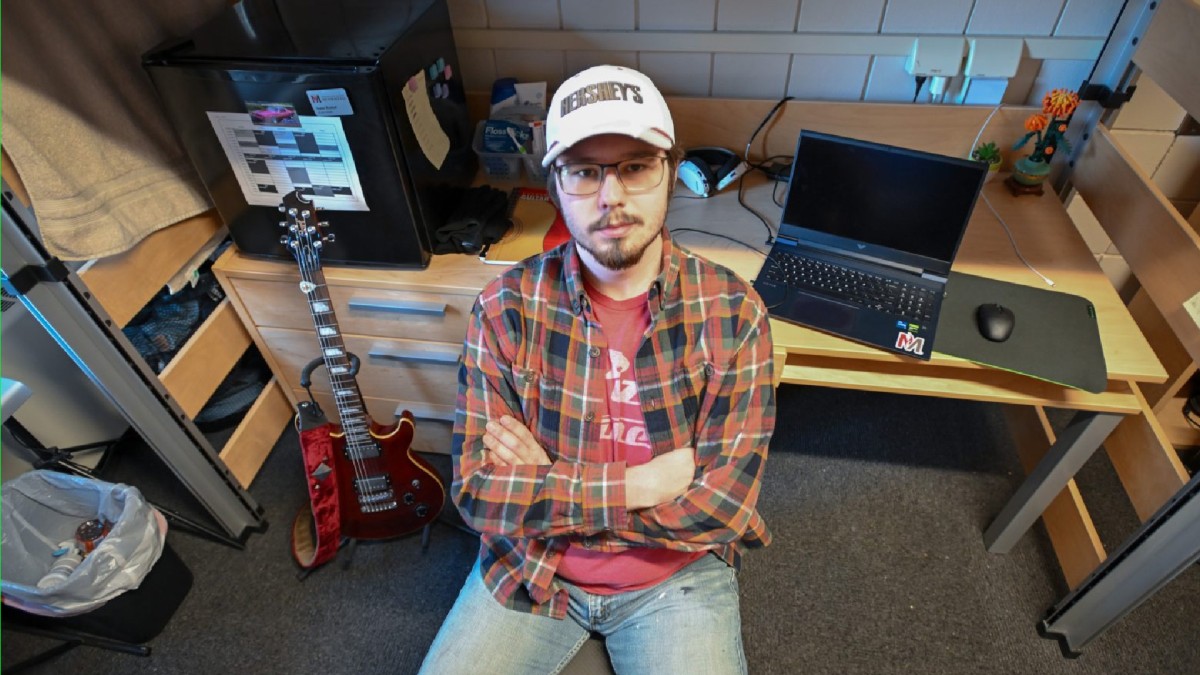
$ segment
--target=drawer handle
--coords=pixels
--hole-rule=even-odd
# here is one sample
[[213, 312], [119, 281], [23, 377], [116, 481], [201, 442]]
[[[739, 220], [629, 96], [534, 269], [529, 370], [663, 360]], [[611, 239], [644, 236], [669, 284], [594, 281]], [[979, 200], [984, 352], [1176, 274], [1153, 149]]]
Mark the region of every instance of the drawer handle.
[[443, 317], [446, 313], [446, 304], [442, 303], [400, 300], [370, 299], [351, 299], [348, 304], [350, 309], [387, 312], [406, 314], [435, 315]]
[[458, 365], [461, 359], [461, 355], [456, 353], [427, 351], [421, 350], [408, 350], [394, 349], [385, 351], [381, 350], [373, 350], [369, 352], [369, 357], [396, 361], [433, 363], [451, 365]]
[[410, 408], [406, 408], [405, 404], [402, 403], [397, 405], [394, 415], [399, 416], [404, 410], [408, 410], [413, 416], [414, 420], [419, 420], [454, 423], [454, 412], [447, 413], [443, 413], [427, 410], [414, 410]]

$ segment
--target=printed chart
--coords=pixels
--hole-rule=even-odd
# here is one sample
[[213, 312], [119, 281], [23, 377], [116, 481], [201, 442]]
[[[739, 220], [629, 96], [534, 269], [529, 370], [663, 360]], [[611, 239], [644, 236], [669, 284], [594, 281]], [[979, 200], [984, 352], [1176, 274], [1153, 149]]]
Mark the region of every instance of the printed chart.
[[277, 206], [284, 194], [298, 188], [320, 207], [331, 210], [354, 211], [369, 211], [340, 118], [300, 116], [298, 126], [270, 126], [253, 124], [248, 114], [208, 112], [208, 116], [236, 176], [247, 203], [260, 206]]

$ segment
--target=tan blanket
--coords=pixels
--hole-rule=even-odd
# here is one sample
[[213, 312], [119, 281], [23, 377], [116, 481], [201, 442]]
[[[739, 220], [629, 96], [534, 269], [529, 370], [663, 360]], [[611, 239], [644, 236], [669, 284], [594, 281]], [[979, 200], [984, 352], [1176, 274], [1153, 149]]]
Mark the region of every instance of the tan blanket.
[[2, 140], [28, 191], [46, 247], [63, 260], [83, 260], [112, 255], [128, 250], [148, 234], [210, 208], [209, 198], [166, 119], [150, 81], [140, 65], [141, 55], [167, 38], [186, 35], [226, 6], [226, 0], [184, 0], [177, 2], [126, 0], [80, 3], [75, 0], [18, 0], [0, 4], [3, 37], [0, 60], [3, 78]]

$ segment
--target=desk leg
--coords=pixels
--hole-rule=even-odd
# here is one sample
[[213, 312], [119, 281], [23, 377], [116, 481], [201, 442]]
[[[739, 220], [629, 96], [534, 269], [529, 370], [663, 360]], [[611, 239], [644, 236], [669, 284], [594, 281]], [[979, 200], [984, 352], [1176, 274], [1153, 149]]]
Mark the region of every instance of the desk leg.
[[1037, 628], [1044, 637], [1058, 639], [1064, 654], [1075, 657], [1080, 649], [1147, 599], [1181, 572], [1200, 559], [1200, 475], [1196, 475], [1078, 587], [1049, 611]]
[[984, 534], [985, 546], [990, 553], [1007, 553], [1042, 514], [1048, 505], [1099, 447], [1122, 419], [1124, 415], [1082, 411], [1077, 413], [997, 517]]

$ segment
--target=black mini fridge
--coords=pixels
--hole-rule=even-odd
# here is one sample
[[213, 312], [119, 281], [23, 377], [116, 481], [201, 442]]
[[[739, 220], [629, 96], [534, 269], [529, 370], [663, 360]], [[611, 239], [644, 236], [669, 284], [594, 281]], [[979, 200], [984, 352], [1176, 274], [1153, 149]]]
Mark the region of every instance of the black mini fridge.
[[463, 189], [470, 185], [476, 167], [465, 97], [445, 0], [242, 0], [185, 38], [170, 41], [145, 54], [142, 61], [184, 146], [239, 250], [251, 256], [292, 259], [281, 242], [279, 203], [287, 192], [298, 188], [318, 206], [335, 237], [323, 250], [322, 261], [328, 264], [420, 268], [429, 264], [432, 234], [445, 223]]

